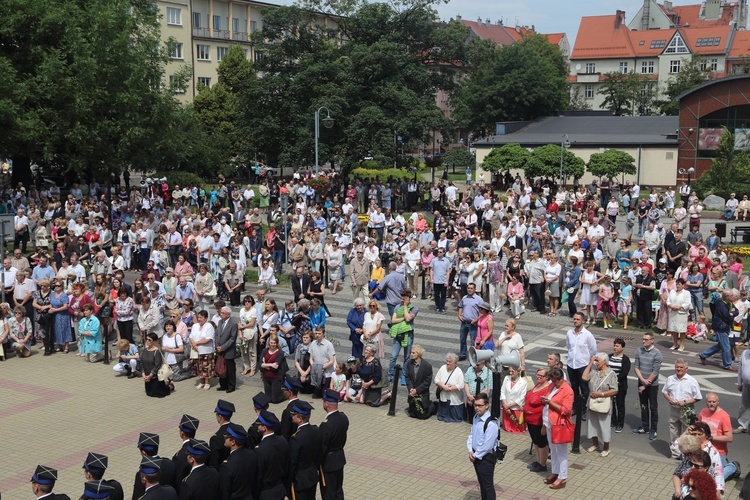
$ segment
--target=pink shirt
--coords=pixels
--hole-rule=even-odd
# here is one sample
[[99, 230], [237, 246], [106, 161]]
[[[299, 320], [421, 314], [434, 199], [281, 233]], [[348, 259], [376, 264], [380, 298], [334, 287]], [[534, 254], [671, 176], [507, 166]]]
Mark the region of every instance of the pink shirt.
[[507, 292], [509, 296], [514, 294], [519, 296], [520, 297], [524, 297], [523, 283], [520, 281], [514, 284], [512, 281], [507, 285]]
[[[712, 436], [722, 436], [728, 434], [732, 434], [732, 429], [730, 416], [720, 407], [713, 413], [707, 408], [702, 409], [699, 414], [698, 421], [704, 422], [709, 426]], [[710, 441], [722, 457], [727, 454], [728, 448], [727, 443], [714, 440]]]

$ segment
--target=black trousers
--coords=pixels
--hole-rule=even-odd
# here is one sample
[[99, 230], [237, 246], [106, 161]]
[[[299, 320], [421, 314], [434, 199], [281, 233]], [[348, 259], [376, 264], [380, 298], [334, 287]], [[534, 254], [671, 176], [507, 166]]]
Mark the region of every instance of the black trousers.
[[649, 329], [653, 321], [652, 301], [646, 301], [638, 300], [636, 303], [636, 321], [637, 325], [642, 326]]
[[582, 375], [585, 370], [585, 367], [574, 369], [569, 366], [567, 368], [568, 378], [570, 385], [573, 390], [575, 396], [574, 405], [574, 410], [579, 410], [583, 407], [578, 404], [584, 405], [587, 402], [590, 390], [588, 381], [582, 380]]
[[134, 343], [133, 334], [133, 320], [125, 321], [119, 321], [118, 319], [117, 324], [121, 339], [127, 339], [131, 344]]
[[436, 309], [441, 311], [446, 309], [445, 308], [447, 293], [447, 288], [445, 283], [434, 283], [434, 297]]
[[242, 304], [240, 303], [241, 287], [229, 292], [230, 305], [233, 306], [239, 306]]
[[[324, 482], [322, 478], [320, 485], [322, 500], [344, 500], [343, 484], [344, 476], [344, 470], [343, 468], [337, 471], [323, 472]], [[325, 487], [323, 484], [325, 481]]]
[[230, 359], [225, 357], [226, 368], [227, 372], [225, 378], [219, 377], [219, 387], [223, 389], [227, 389], [229, 391], [234, 391], [236, 388], [236, 362], [234, 358]]
[[545, 283], [537, 283], [535, 284], [530, 284], [529, 286], [531, 298], [534, 304], [540, 313], [544, 313], [546, 310], [544, 293], [545, 289]]
[[493, 455], [489, 455], [473, 462], [474, 467], [480, 487], [481, 497], [482, 500], [496, 500], [496, 494], [494, 484], [494, 472], [496, 462]]
[[616, 426], [624, 427], [625, 409], [625, 400], [627, 393], [627, 386], [618, 386], [618, 392], [615, 397], [615, 404], [613, 408], [611, 419], [612, 423]]
[[568, 305], [569, 313], [571, 317], [577, 312], [577, 308], [575, 303], [575, 299], [577, 294], [578, 288], [576, 287], [573, 293], [568, 295]]
[[[642, 428], [656, 432], [658, 421], [658, 395], [659, 397], [658, 383], [645, 387], [643, 391], [639, 392], [639, 398], [641, 409]], [[642, 385], [639, 380], [639, 389]]]

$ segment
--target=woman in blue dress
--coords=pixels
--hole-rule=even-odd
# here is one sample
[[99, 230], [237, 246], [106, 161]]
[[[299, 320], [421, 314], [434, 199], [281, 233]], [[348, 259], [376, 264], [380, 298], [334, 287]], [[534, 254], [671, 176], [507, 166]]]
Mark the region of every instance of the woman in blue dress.
[[100, 319], [93, 315], [95, 307], [91, 304], [84, 304], [83, 309], [84, 317], [79, 321], [78, 330], [80, 338], [79, 345], [79, 355], [84, 357], [87, 361], [92, 362], [100, 361], [103, 357], [102, 336]]
[[64, 291], [62, 283], [58, 281], [54, 286], [54, 290], [50, 297], [50, 301], [51, 309], [48, 311], [53, 314], [54, 320], [53, 325], [55, 349], [58, 352], [68, 353], [69, 348], [69, 344], [72, 340], [71, 317], [68, 311], [69, 297]]

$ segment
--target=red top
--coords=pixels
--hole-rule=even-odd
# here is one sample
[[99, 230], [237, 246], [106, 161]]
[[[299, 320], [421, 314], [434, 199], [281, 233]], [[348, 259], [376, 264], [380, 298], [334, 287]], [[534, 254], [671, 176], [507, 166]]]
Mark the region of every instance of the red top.
[[[268, 364], [273, 363], [280, 363], [280, 356], [283, 355], [281, 350], [278, 350], [272, 354], [266, 349], [263, 354], [262, 363]], [[277, 378], [279, 375], [279, 370], [270, 368], [262, 368], [261, 372], [264, 378], [273, 379]]]

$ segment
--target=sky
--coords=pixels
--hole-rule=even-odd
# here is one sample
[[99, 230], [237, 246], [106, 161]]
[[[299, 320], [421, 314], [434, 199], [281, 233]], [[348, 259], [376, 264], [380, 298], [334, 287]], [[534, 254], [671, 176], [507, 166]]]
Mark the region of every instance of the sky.
[[[566, 33], [572, 49], [581, 18], [585, 16], [604, 15], [614, 15], [617, 10], [624, 10], [626, 14], [626, 24], [630, 22], [643, 4], [643, 0], [471, 0], [451, 0], [446, 4], [440, 4], [437, 8], [440, 19], [448, 20], [459, 15], [464, 19], [475, 21], [480, 17], [484, 20], [488, 18], [494, 23], [502, 19], [505, 25], [511, 27], [517, 25], [534, 26], [538, 33]], [[700, 3], [700, 0], [673, 0], [673, 4], [679, 5]], [[292, 0], [265, 0], [270, 2], [288, 5], [295, 2]]]

